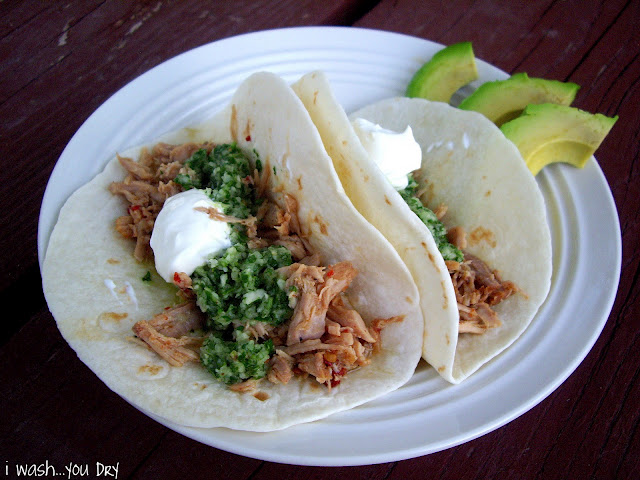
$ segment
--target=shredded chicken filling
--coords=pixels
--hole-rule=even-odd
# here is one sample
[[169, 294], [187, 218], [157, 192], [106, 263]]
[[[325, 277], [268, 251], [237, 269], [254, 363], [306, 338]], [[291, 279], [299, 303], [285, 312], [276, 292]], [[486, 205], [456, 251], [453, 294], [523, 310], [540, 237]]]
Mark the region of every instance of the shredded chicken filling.
[[[498, 327], [502, 324], [497, 314], [492, 307], [497, 305], [513, 294], [521, 290], [511, 281], [504, 281], [500, 278], [499, 271], [491, 269], [480, 259], [464, 251], [464, 262], [445, 261], [454, 287], [459, 315], [459, 333], [483, 334], [489, 329]], [[448, 241], [463, 251], [467, 246], [466, 232], [463, 227], [457, 226], [449, 229], [447, 233]], [[439, 220], [446, 214], [448, 208], [444, 205], [440, 205], [435, 212]]]
[[154, 258], [150, 245], [150, 240], [155, 220], [167, 198], [181, 192], [183, 188], [173, 181], [188, 160], [198, 149], [204, 149], [210, 152], [214, 145], [210, 143], [198, 144], [190, 143], [177, 146], [161, 143], [154, 146], [151, 151], [143, 148], [138, 163], [130, 158], [117, 156], [120, 163], [129, 173], [122, 182], [113, 182], [109, 187], [111, 194], [122, 195], [129, 204], [126, 215], [119, 217], [116, 221], [116, 229], [123, 237], [136, 239], [136, 247], [134, 251], [134, 257], [139, 261]]
[[[292, 195], [281, 195], [280, 204], [266, 196], [271, 169], [267, 166], [247, 179], [265, 199], [257, 215], [244, 220], [224, 215], [214, 209], [204, 209], [203, 213], [221, 221], [243, 223], [247, 228], [249, 248], [261, 248], [271, 245], [283, 245], [290, 251], [296, 263], [279, 270], [287, 278], [286, 287], [295, 287], [292, 301], [295, 305], [290, 321], [280, 327], [257, 322], [245, 328], [257, 340], [272, 339], [276, 352], [269, 360], [268, 381], [278, 384], [287, 384], [294, 376], [311, 377], [330, 389], [338, 385], [348, 372], [370, 363], [372, 354], [379, 347], [381, 329], [392, 323], [402, 321], [402, 316], [374, 320], [368, 325], [348, 301], [345, 292], [358, 273], [350, 262], [342, 262], [326, 267], [319, 266], [321, 257], [311, 249], [308, 239], [302, 232], [298, 216], [298, 203]], [[211, 152], [212, 144], [189, 144], [177, 146], [158, 144], [150, 151], [143, 151], [139, 162], [119, 157], [120, 164], [129, 172], [124, 181], [111, 183], [111, 193], [124, 196], [129, 203], [128, 214], [117, 219], [116, 230], [125, 237], [136, 239], [135, 258], [141, 260], [153, 257], [149, 242], [155, 219], [166, 199], [183, 189], [173, 181], [189, 157], [201, 147]], [[156, 315], [150, 320], [137, 322], [133, 328], [135, 335], [173, 366], [181, 366], [188, 362], [199, 362], [199, 348], [206, 337], [204, 315], [196, 305], [189, 275], [177, 271], [173, 281], [181, 290], [186, 302]], [[254, 383], [250, 380], [231, 387], [237, 391], [250, 390]]]
[[487, 329], [498, 327], [502, 324], [497, 314], [492, 307], [497, 305], [514, 293], [519, 291], [518, 287], [512, 282], [502, 280], [496, 270], [492, 270], [482, 261], [472, 255], [465, 253], [465, 260], [461, 262], [449, 261], [445, 262], [448, 268], [454, 288], [460, 318], [459, 333], [469, 333], [480, 334], [485, 333]]

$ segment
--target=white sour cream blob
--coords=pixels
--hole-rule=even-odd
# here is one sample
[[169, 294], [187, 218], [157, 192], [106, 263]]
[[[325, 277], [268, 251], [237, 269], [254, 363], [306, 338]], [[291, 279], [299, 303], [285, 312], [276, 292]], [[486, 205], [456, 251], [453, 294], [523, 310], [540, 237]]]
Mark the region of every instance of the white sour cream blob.
[[199, 266], [204, 264], [208, 256], [231, 246], [230, 227], [228, 223], [211, 219], [207, 213], [194, 209], [198, 207], [207, 208], [211, 207], [222, 211], [219, 203], [213, 202], [202, 190], [192, 189], [175, 195], [167, 199], [155, 221], [150, 242], [151, 247], [154, 253], [156, 269], [160, 276], [172, 284], [175, 272], [183, 272], [189, 275]]
[[409, 125], [404, 132], [397, 132], [385, 129], [378, 125], [361, 118], [358, 118], [352, 121], [352, 125], [363, 146], [371, 158], [377, 165], [396, 189], [404, 189], [408, 184], [407, 174], [421, 167], [422, 153], [420, 145], [415, 140]]

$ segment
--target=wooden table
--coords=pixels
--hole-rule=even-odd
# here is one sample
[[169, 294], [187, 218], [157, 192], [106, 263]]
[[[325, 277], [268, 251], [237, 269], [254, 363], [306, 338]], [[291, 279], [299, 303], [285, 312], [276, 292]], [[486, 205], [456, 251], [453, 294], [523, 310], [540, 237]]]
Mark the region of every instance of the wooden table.
[[[293, 478], [551, 478], [637, 478], [640, 473], [640, 395], [638, 342], [640, 321], [639, 245], [640, 173], [638, 126], [640, 122], [640, 3], [630, 0], [588, 1], [532, 1], [466, 0], [418, 2], [406, 0], [337, 0], [332, 2], [285, 0], [230, 2], [125, 2], [97, 0], [58, 2], [8, 0], [0, 3], [0, 139], [1, 182], [0, 293], [5, 310], [0, 327], [0, 478], [14, 478], [16, 464], [50, 464], [62, 471], [67, 464], [91, 466], [86, 478], [92, 478], [95, 464], [119, 465], [118, 478], [228, 478], [232, 479]], [[114, 92], [152, 67], [180, 53], [215, 40], [257, 30], [300, 25], [344, 25], [401, 32], [445, 44], [471, 40], [477, 56], [508, 72], [525, 71], [534, 76], [574, 81], [582, 86], [574, 105], [588, 111], [621, 117], [596, 155], [612, 190], [620, 219], [623, 244], [622, 270], [617, 297], [604, 331], [583, 363], [556, 391], [531, 410], [500, 429], [462, 445], [419, 458], [372, 466], [329, 468], [280, 465], [231, 454], [190, 440], [149, 419], [109, 390], [78, 359], [60, 335], [42, 294], [36, 246], [38, 212], [47, 180], [63, 148], [86, 118]]]

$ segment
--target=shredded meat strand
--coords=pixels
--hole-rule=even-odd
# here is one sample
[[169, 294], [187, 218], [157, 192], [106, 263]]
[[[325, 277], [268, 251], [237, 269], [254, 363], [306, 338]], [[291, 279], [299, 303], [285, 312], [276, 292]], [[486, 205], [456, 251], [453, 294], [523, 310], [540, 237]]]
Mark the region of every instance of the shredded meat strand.
[[134, 334], [169, 363], [174, 366], [181, 366], [190, 361], [199, 362], [198, 350], [204, 341], [204, 337], [187, 335], [191, 332], [202, 329], [205, 323], [205, 319], [203, 314], [194, 302], [187, 302], [168, 309], [161, 313], [156, 315], [149, 321], [144, 320], [136, 323], [132, 329]]
[[276, 349], [276, 354], [269, 361], [271, 367], [268, 374], [268, 380], [273, 383], [278, 384], [287, 384], [293, 377], [294, 358], [279, 349]]
[[333, 377], [333, 373], [331, 367], [326, 364], [323, 353], [319, 352], [309, 353], [300, 356], [297, 363], [297, 368], [315, 377], [316, 381], [320, 383], [330, 383]]
[[229, 223], [238, 223], [247, 227], [247, 234], [249, 238], [254, 238], [257, 233], [257, 221], [256, 217], [250, 216], [245, 219], [238, 218], [233, 216], [225, 215], [217, 209], [213, 207], [195, 207], [194, 210], [205, 213], [213, 220]]
[[234, 384], [229, 386], [229, 389], [236, 392], [245, 393], [254, 391], [257, 387], [257, 380], [253, 379], [250, 379], [245, 381]]
[[282, 350], [289, 355], [294, 357], [299, 354], [322, 350], [329, 350], [333, 351], [348, 350], [348, 345], [328, 344], [324, 343], [319, 339], [314, 339], [310, 340], [307, 340], [285, 348]]
[[185, 302], [169, 309], [153, 317], [148, 323], [159, 333], [168, 337], [179, 338], [186, 335], [190, 332], [197, 330], [201, 330], [205, 324], [205, 316], [194, 302]]
[[190, 143], [177, 146], [161, 143], [154, 146], [151, 152], [144, 148], [138, 162], [130, 158], [117, 156], [119, 163], [124, 167], [128, 174], [122, 182], [112, 182], [109, 189], [112, 194], [123, 196], [129, 204], [126, 216], [119, 217], [116, 221], [116, 230], [126, 238], [133, 238], [137, 241], [133, 256], [139, 261], [153, 258], [153, 254], [149, 244], [155, 220], [166, 199], [182, 191], [181, 187], [173, 181], [182, 168], [185, 161], [198, 149], [203, 148], [209, 152], [213, 149], [213, 144], [209, 143], [198, 144]]
[[334, 299], [331, 303], [328, 312], [328, 317], [340, 325], [349, 328], [360, 338], [368, 342], [373, 343], [375, 342], [375, 338], [370, 333], [364, 321], [360, 315], [356, 310], [349, 308], [344, 304], [343, 298], [339, 296]]
[[176, 366], [182, 366], [188, 362], [199, 362], [199, 357], [197, 351], [201, 346], [205, 337], [195, 337], [185, 336], [178, 338], [169, 337], [161, 334], [147, 321], [139, 321], [134, 325], [133, 330], [137, 337], [144, 341], [147, 345], [171, 365]]
[[453, 227], [448, 230], [447, 235], [447, 240], [456, 247], [461, 250], [467, 248], [467, 242], [466, 233], [463, 227], [457, 226], [458, 227]]
[[501, 280], [498, 272], [489, 268], [485, 263], [473, 255], [465, 254], [465, 261], [461, 262], [450, 261], [446, 262], [454, 288], [460, 316], [459, 333], [483, 334], [488, 329], [500, 326], [501, 322], [497, 314], [491, 307], [495, 306], [513, 294], [520, 290], [513, 282]]
[[321, 338], [325, 330], [325, 321], [330, 302], [339, 294], [347, 289], [357, 272], [350, 262], [341, 262], [327, 268], [320, 278], [321, 268], [299, 264], [295, 271], [287, 281], [287, 286], [294, 286], [300, 291], [300, 296], [290, 323], [287, 339], [287, 345], [292, 345], [305, 340]]
[[314, 256], [311, 247], [301, 232], [298, 216], [298, 203], [290, 194], [286, 194], [282, 196], [283, 207], [274, 201], [268, 201], [264, 203], [256, 215], [258, 223], [257, 238], [252, 239], [250, 243], [251, 248], [259, 248], [271, 245], [278, 245], [283, 246], [291, 252], [293, 259], [297, 262], [304, 260], [308, 264], [319, 264], [319, 256]]

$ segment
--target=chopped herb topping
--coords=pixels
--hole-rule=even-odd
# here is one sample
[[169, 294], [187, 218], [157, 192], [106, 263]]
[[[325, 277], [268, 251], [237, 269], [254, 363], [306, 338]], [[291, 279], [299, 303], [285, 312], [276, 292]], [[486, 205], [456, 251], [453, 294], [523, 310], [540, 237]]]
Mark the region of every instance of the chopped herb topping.
[[422, 204], [422, 202], [416, 196], [418, 185], [411, 173], [408, 177], [409, 181], [407, 188], [398, 191], [411, 209], [429, 229], [444, 260], [463, 261], [463, 253], [456, 247], [448, 242], [446, 229], [443, 223], [437, 217], [434, 212]]
[[270, 339], [263, 343], [258, 343], [249, 337], [240, 327], [234, 331], [235, 340], [224, 340], [220, 333], [213, 333], [205, 340], [200, 350], [201, 362], [212, 375], [219, 380], [229, 385], [253, 378], [262, 378], [266, 375], [268, 368], [267, 361], [275, 351], [273, 343]]
[[147, 271], [145, 275], [142, 277], [142, 281], [145, 282], [150, 282], [152, 281], [151, 272], [149, 271]]
[[202, 345], [200, 352], [201, 362], [214, 377], [227, 384], [234, 384], [250, 378], [263, 378], [267, 372], [267, 361], [275, 352], [272, 340], [261, 342], [249, 338], [243, 326], [261, 322], [277, 325], [289, 319], [292, 313], [289, 303], [289, 296], [285, 286], [285, 277], [277, 272], [278, 268], [290, 265], [292, 260], [289, 250], [281, 246], [272, 246], [262, 249], [249, 249], [245, 244], [237, 244], [225, 250], [222, 255], [212, 258], [204, 265], [196, 269], [192, 276], [194, 290], [197, 296], [197, 304], [207, 315], [207, 326], [212, 332]]
[[285, 277], [277, 272], [278, 268], [290, 265], [292, 261], [290, 250], [282, 246], [272, 246], [262, 249], [251, 249], [243, 244], [236, 244], [225, 250], [222, 255], [210, 258], [206, 264], [196, 269], [192, 275], [193, 289], [196, 293], [198, 306], [207, 314], [208, 328], [215, 330], [224, 330], [230, 325], [244, 325], [256, 322], [262, 322], [277, 325], [282, 323], [290, 318], [292, 311], [289, 306], [289, 297], [285, 287]]
[[235, 144], [222, 144], [214, 147], [209, 155], [204, 149], [197, 150], [185, 163], [186, 173], [181, 173], [173, 180], [187, 190], [193, 188], [204, 189], [212, 200], [223, 204], [224, 214], [240, 218], [246, 218], [255, 213], [259, 205], [253, 186], [245, 180], [252, 175], [252, 171], [249, 160]]
[[[261, 342], [250, 338], [244, 330], [244, 326], [262, 322], [277, 325], [291, 318], [290, 296], [285, 287], [286, 278], [277, 272], [278, 268], [290, 265], [292, 261], [291, 253], [284, 246], [272, 246], [262, 249], [251, 249], [247, 246], [244, 226], [233, 224], [232, 240], [234, 244], [196, 269], [191, 276], [199, 307], [207, 316], [206, 329], [211, 333], [200, 349], [201, 362], [214, 377], [227, 384], [234, 384], [250, 378], [263, 378], [267, 371], [267, 361], [274, 352], [272, 340]], [[253, 172], [249, 160], [235, 144], [216, 145], [210, 153], [203, 149], [197, 151], [185, 163], [185, 167], [174, 181], [186, 189], [203, 189], [212, 200], [223, 204], [223, 214], [246, 219], [257, 212], [261, 199], [256, 198], [253, 182], [249, 181]], [[255, 151], [257, 169], [259, 173], [263, 167]]]

